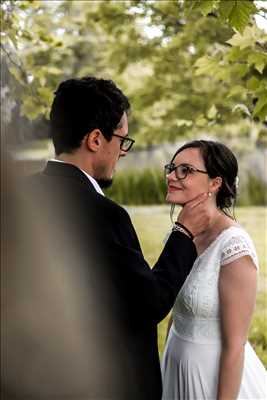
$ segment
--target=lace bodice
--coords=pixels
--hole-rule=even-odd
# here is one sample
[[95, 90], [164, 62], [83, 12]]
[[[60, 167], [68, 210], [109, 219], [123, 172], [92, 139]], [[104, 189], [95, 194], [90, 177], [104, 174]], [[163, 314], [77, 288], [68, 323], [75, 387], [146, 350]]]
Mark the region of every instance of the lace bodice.
[[186, 340], [198, 343], [214, 343], [220, 341], [219, 299], [218, 285], [220, 269], [225, 265], [245, 255], [249, 255], [258, 269], [258, 262], [256, 252], [253, 244], [248, 234], [241, 228], [236, 226], [232, 226], [222, 231], [201, 255], [197, 257], [191, 271], [179, 293], [176, 299], [173, 310], [173, 326], [177, 335]]

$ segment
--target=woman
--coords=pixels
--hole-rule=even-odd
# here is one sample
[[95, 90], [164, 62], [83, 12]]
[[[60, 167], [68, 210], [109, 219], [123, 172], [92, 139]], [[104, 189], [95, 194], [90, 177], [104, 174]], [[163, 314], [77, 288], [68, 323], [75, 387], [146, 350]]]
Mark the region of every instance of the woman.
[[[267, 372], [247, 340], [248, 331], [255, 303], [258, 262], [253, 244], [249, 236], [230, 214], [230, 210], [236, 198], [238, 179], [238, 163], [232, 152], [223, 144], [211, 141], [198, 140], [185, 144], [174, 155], [170, 163], [165, 168], [168, 186], [167, 199], [168, 203], [183, 205], [202, 192], [209, 192], [209, 205], [213, 218], [209, 228], [194, 238], [198, 256], [188, 277], [176, 298], [162, 362], [163, 388], [163, 400], [194, 400], [210, 399], [214, 400], [239, 399], [267, 399]], [[173, 229], [181, 229], [175, 224]]]

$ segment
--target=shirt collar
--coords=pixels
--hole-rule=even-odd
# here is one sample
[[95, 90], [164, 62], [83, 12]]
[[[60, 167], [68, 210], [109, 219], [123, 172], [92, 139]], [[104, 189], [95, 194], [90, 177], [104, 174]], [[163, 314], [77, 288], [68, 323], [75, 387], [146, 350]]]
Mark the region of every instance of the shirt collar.
[[[97, 192], [102, 195], [105, 196], [102, 190], [96, 180], [91, 176], [83, 170], [82, 169], [78, 167], [87, 177], [90, 181], [94, 187]], [[65, 162], [57, 159], [51, 159], [52, 162], [58, 162], [67, 164], [69, 164]]]

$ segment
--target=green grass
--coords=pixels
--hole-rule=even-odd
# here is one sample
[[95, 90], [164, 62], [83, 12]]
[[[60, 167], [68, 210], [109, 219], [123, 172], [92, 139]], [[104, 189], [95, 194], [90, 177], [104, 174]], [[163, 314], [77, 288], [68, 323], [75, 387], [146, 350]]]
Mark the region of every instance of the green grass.
[[[260, 272], [258, 282], [258, 291], [256, 307], [251, 325], [249, 337], [251, 343], [264, 364], [267, 368], [267, 307], [266, 309], [267, 301], [267, 207], [240, 207], [235, 210], [237, 220], [247, 231], [253, 239], [259, 259], [260, 267]], [[163, 240], [171, 226], [169, 215], [169, 206], [149, 206], [141, 207], [127, 207], [137, 231], [146, 260], [153, 266], [161, 252], [163, 245]], [[158, 340], [160, 355], [162, 353], [164, 346], [168, 317], [158, 325]]]

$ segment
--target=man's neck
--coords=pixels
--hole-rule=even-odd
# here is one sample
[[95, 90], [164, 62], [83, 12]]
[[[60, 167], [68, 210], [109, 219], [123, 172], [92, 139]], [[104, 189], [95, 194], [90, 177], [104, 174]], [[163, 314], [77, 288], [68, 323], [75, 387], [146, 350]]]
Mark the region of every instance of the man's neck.
[[84, 161], [80, 154], [72, 153], [61, 153], [60, 155], [56, 155], [55, 159], [66, 163], [71, 164], [86, 172], [89, 175], [93, 177], [94, 177], [93, 170], [90, 165], [87, 164], [89, 163]]
[[94, 187], [96, 191], [104, 196], [104, 194], [100, 186], [97, 181], [94, 177], [91, 171], [88, 167], [84, 167], [85, 164], [81, 162], [80, 158], [80, 156], [78, 160], [77, 157], [73, 157], [73, 154], [61, 154], [55, 157], [55, 161], [67, 163], [73, 165], [81, 170], [87, 177], [90, 180]]

